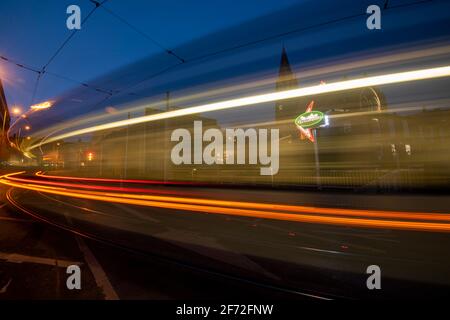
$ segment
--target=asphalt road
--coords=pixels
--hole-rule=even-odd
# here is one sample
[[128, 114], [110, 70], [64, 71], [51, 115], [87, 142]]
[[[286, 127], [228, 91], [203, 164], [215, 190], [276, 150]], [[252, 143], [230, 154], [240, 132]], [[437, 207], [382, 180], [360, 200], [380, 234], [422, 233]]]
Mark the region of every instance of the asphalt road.
[[[307, 299], [326, 298], [371, 298], [444, 297], [450, 287], [450, 259], [447, 254], [450, 247], [450, 233], [361, 227], [297, 222], [153, 207], [98, 201], [2, 186], [2, 198], [7, 195], [12, 204], [1, 207], [0, 228], [0, 269], [2, 273], [1, 288], [9, 283], [0, 298], [135, 299], [214, 298], [235, 298], [239, 297]], [[138, 186], [152, 190], [151, 194], [180, 195], [196, 198], [304, 205], [323, 207], [440, 212], [448, 212], [448, 198], [424, 196], [353, 195], [305, 192], [182, 187], [178, 186]], [[25, 256], [75, 262], [82, 267], [83, 290], [67, 291], [65, 268], [33, 261], [16, 262], [5, 259], [7, 253], [17, 253]], [[368, 290], [366, 268], [374, 264], [380, 266], [382, 273], [382, 290]], [[64, 227], [108, 242], [104, 243], [87, 239], [30, 217], [30, 213]], [[102, 186], [117, 187], [118, 183], [101, 183]], [[38, 178], [42, 181], [57, 181], [50, 179]], [[78, 182], [86, 186], [95, 183]]]
[[[2, 203], [0, 211], [0, 299], [96, 299], [116, 300], [121, 299], [154, 299], [158, 300], [175, 299], [219, 299], [252, 297], [263, 299], [269, 297], [281, 299], [304, 299], [305, 297], [292, 293], [280, 291], [206, 273], [202, 271], [179, 266], [146, 256], [87, 239], [44, 223], [30, 217], [4, 202], [5, 188], [1, 188], [2, 194]], [[65, 267], [69, 264], [77, 264], [81, 267], [82, 281], [81, 290], [68, 290], [66, 284], [67, 276]]]

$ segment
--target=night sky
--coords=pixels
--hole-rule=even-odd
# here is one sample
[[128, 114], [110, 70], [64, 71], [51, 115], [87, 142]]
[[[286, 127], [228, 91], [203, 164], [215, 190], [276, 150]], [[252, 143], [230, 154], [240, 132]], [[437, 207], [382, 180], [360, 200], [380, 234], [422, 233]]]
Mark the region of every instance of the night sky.
[[[120, 108], [131, 100], [143, 97], [163, 102], [167, 90], [175, 98], [187, 93], [206, 92], [211, 89], [235, 85], [240, 81], [260, 80], [264, 77], [276, 77], [282, 46], [286, 47], [293, 70], [299, 78], [300, 86], [316, 84], [323, 80], [328, 81], [392, 71], [388, 65], [384, 71], [379, 67], [337, 75], [326, 73], [311, 79], [303, 79], [303, 72], [343, 61], [355, 61], [396, 50], [407, 50], [412, 45], [427, 45], [448, 40], [448, 17], [436, 1], [431, 3], [413, 0], [391, 0], [389, 10], [383, 11], [383, 30], [371, 31], [366, 28], [366, 9], [369, 4], [383, 5], [386, 0], [320, 0], [320, 7], [317, 0], [178, 1], [108, 0], [102, 7], [98, 8], [50, 64], [36, 91], [35, 103], [49, 99], [56, 100], [57, 104], [48, 112], [41, 112], [34, 115], [32, 130], [39, 130], [81, 115], [104, 111], [109, 106]], [[66, 27], [66, 7], [71, 4], [79, 4], [84, 18], [95, 6], [88, 0], [78, 1], [18, 1], [2, 0], [0, 4], [0, 55], [36, 69], [42, 68], [71, 32]], [[10, 107], [16, 104], [26, 110], [30, 104], [37, 75], [0, 60], [0, 72]], [[166, 48], [173, 50], [188, 61], [202, 55], [244, 44], [242, 49], [227, 51], [210, 59], [186, 63], [180, 66], [176, 58], [167, 54], [151, 41], [126, 25], [105, 9], [111, 10]], [[255, 113], [242, 111], [238, 117], [226, 111], [213, 115], [222, 121], [254, 121], [273, 117], [273, 103]], [[105, 93], [82, 87], [79, 82], [89, 83], [93, 87], [121, 91], [105, 101]], [[159, 76], [160, 71], [172, 66], [177, 67]], [[292, 30], [301, 30], [282, 37], [276, 36]], [[416, 65], [395, 66], [409, 70]], [[395, 102], [386, 88], [389, 103]], [[62, 79], [50, 73], [75, 80]], [[256, 40], [256, 45], [244, 45]], [[137, 95], [130, 99], [130, 92]], [[261, 38], [271, 40], [258, 42]], [[443, 6], [450, 7], [449, 1]]]
[[[167, 48], [172, 48], [207, 34], [286, 7], [300, 0], [275, 0], [215, 1], [207, 0], [185, 1], [157, 0], [147, 1], [129, 0], [131, 1], [109, 0], [105, 6], [143, 31]], [[100, 8], [91, 16], [87, 22], [49, 66], [48, 71], [82, 82], [89, 82], [89, 80], [135, 61], [161, 52], [160, 48], [124, 24], [105, 10]], [[52, 55], [71, 32], [66, 27], [66, 9], [69, 4], [76, 4], [80, 6], [83, 19], [94, 6], [90, 1], [40, 0], [29, 1], [1, 0], [0, 5], [0, 54], [32, 68], [39, 69], [46, 64]], [[5, 88], [7, 98], [10, 106], [17, 104], [25, 108], [29, 106], [36, 78], [36, 74], [21, 69], [2, 61], [0, 65], [1, 75]], [[47, 74], [40, 81], [35, 100], [37, 102], [51, 98], [78, 84]]]

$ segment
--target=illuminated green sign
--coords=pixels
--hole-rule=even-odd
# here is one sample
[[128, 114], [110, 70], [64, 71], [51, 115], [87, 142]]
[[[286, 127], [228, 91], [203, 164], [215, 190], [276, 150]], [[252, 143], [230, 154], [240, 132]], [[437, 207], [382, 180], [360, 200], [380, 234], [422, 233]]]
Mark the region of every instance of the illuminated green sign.
[[295, 119], [295, 123], [297, 126], [305, 129], [316, 128], [323, 124], [323, 121], [325, 117], [323, 113], [319, 111], [310, 111], [304, 113], [300, 115]]

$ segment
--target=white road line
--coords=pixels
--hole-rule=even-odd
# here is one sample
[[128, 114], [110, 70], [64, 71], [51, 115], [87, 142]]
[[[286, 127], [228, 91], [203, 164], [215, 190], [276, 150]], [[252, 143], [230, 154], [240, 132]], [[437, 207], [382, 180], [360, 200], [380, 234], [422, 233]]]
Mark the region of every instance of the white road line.
[[62, 267], [66, 268], [71, 265], [82, 265], [82, 263], [80, 262], [65, 260], [57, 260], [59, 259], [41, 257], [31, 256], [14, 253], [8, 253], [0, 252], [0, 260], [6, 260], [6, 262], [17, 263], [33, 263], [46, 265]]
[[92, 252], [85, 243], [81, 237], [75, 236], [80, 249], [83, 254], [86, 261], [94, 277], [96, 283], [98, 287], [102, 289], [105, 296], [105, 300], [119, 300], [119, 298], [108, 278], [106, 274], [98, 261], [95, 257]]
[[6, 206], [7, 204], [8, 203], [4, 203], [0, 205], [0, 209]]
[[[92, 273], [95, 281], [98, 287], [103, 290], [105, 296], [105, 300], [120, 300], [117, 294], [109, 280], [105, 272], [96, 258], [92, 252], [81, 237], [75, 235], [75, 238], [80, 249], [88, 266]], [[64, 215], [69, 225], [73, 226], [73, 222], [70, 216], [64, 211]]]
[[[87, 246], [81, 237], [75, 236], [77, 242], [80, 249], [84, 256], [84, 258], [90, 269], [93, 275], [97, 285], [99, 287], [103, 290], [106, 300], [120, 300], [117, 294], [113, 288], [110, 282], [101, 266], [91, 251]], [[63, 266], [60, 264], [65, 260], [57, 260], [53, 259], [41, 258], [40, 262], [46, 262], [47, 265], [51, 259], [51, 265]], [[65, 261], [67, 263], [64, 265], [66, 268], [70, 265], [82, 265], [82, 263], [73, 262], [69, 262]], [[63, 214], [70, 225], [74, 225], [71, 219], [65, 212]], [[20, 263], [24, 259], [17, 259], [17, 261], [11, 261]], [[5, 254], [6, 258], [11, 258], [11, 254]], [[19, 207], [13, 203], [16, 206], [23, 211], [26, 209]], [[17, 258], [18, 255], [13, 255], [13, 258]], [[0, 252], [0, 260], [2, 256]], [[36, 258], [34, 257], [28, 257], [31, 258]]]
[[133, 215], [133, 216], [156, 223], [160, 223], [160, 220], [156, 219], [152, 217], [148, 214], [144, 214], [140, 212], [137, 210], [127, 207], [127, 206], [114, 203], [112, 203], [114, 206]]
[[27, 219], [14, 218], [10, 217], [6, 217], [0, 216], [0, 220], [8, 221], [19, 222], [33, 223], [36, 222], [35, 220]]
[[4, 287], [0, 289], [0, 294], [2, 294], [6, 292], [7, 290], [7, 289], [12, 281], [12, 279], [11, 277]]

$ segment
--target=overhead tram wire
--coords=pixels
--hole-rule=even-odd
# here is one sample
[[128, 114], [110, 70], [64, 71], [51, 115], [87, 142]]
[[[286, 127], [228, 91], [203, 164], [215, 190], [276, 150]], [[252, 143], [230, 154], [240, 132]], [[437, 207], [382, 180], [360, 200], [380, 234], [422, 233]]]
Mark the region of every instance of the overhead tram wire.
[[[35, 83], [31, 100], [31, 106], [34, 102], [35, 96], [36, 96], [39, 83], [42, 77], [46, 72], [46, 69], [69, 42], [73, 37], [79, 30], [80, 29], [74, 29], [70, 34], [58, 48], [50, 58], [46, 64], [38, 71], [38, 75]], [[86, 23], [86, 22], [97, 9], [99, 7], [103, 4], [109, 0], [104, 0], [100, 3], [95, 1], [90, 1], [96, 4], [95, 5], [95, 6], [81, 22], [81, 26]], [[95, 89], [98, 91], [100, 90]], [[82, 85], [84, 85], [83, 82]], [[99, 91], [102, 92], [104, 91]], [[112, 93], [107, 93], [110, 94]]]
[[42, 75], [42, 72], [39, 70], [18, 62], [15, 60], [9, 58], [2, 55], [0, 55], [0, 59], [5, 61], [16, 66], [23, 69], [37, 74], [37, 76], [33, 89], [30, 104], [31, 106], [34, 102], [39, 82]]
[[[285, 37], [289, 35], [324, 26], [357, 18], [366, 17], [366, 12], [351, 15], [335, 19], [304, 27], [302, 27], [287, 31], [263, 38], [251, 41], [212, 52], [201, 55], [188, 59], [183, 59], [183, 62], [167, 67], [150, 75], [137, 83], [117, 91], [122, 92], [134, 88], [143, 83], [167, 72], [183, 64], [199, 61], [205, 59], [225, 53], [241, 49], [250, 46]], [[434, 1], [432, 0], [420, 0], [416, 2], [394, 5], [389, 4], [389, 0], [386, 0], [383, 7], [384, 10], [388, 10], [413, 6], [420, 5]], [[138, 95], [133, 93], [127, 93], [130, 95]], [[104, 10], [107, 7], [103, 7]]]
[[[240, 49], [249, 46], [284, 37], [289, 35], [316, 28], [326, 26], [330, 24], [336, 23], [360, 17], [366, 17], [367, 15], [365, 11], [363, 13], [351, 15], [323, 22], [317, 24], [299, 28], [277, 34], [238, 45], [227, 48], [213, 52], [188, 59], [186, 62], [191, 62], [207, 58], [224, 53]], [[407, 7], [431, 2], [434, 0], [421, 0], [416, 2], [403, 4], [393, 5], [389, 5], [389, 0], [386, 0], [384, 6], [384, 10], [394, 9], [403, 7]]]
[[[66, 77], [54, 74], [53, 75], [79, 84], [92, 89], [98, 92], [102, 92], [109, 95], [108, 99], [114, 95], [135, 87], [147, 81], [165, 73], [183, 64], [201, 60], [225, 53], [241, 49], [249, 46], [284, 37], [293, 34], [311, 29], [360, 17], [366, 16], [366, 13], [357, 14], [344, 17], [323, 22], [315, 25], [299, 28], [260, 39], [259, 39], [223, 49], [188, 59], [181, 58], [172, 50], [168, 49], [144, 32], [133, 25], [110, 9], [103, 5], [107, 0], [100, 2], [93, 0], [88, 0], [92, 3], [96, 5], [95, 6], [82, 22], [83, 25], [96, 9], [100, 7], [108, 13], [135, 31], [149, 40], [167, 53], [175, 57], [180, 62], [178, 63], [167, 67], [149, 76], [135, 84], [121, 90], [109, 90], [96, 88]], [[432, 2], [434, 0], [424, 0], [408, 4], [390, 5], [388, 0], [385, 1], [384, 10], [406, 7]], [[75, 33], [74, 31], [49, 61], [46, 66], [50, 63], [67, 43]], [[126, 95], [136, 96], [140, 95], [136, 93], [130, 92]]]
[[139, 29], [135, 26], [122, 17], [117, 14], [113, 11], [105, 6], [100, 7], [114, 17], [130, 28], [144, 37], [164, 51], [169, 55], [173, 56], [174, 57], [181, 63], [185, 63], [187, 61], [181, 57], [174, 52], [174, 51], [169, 49], [162, 45], [162, 44], [146, 33]]
[[33, 105], [34, 103], [37, 92], [37, 91], [42, 74], [40, 71], [37, 76], [36, 81], [34, 86], [30, 103], [30, 105]]
[[22, 68], [29, 71], [37, 73], [41, 73], [40, 72], [38, 69], [34, 68], [28, 66], [11, 59], [2, 55], [0, 55], [0, 59], [1, 59], [7, 62], [15, 65], [20, 68]]
[[[47, 63], [43, 66], [41, 72], [45, 72], [46, 69], [52, 62], [56, 57], [69, 42], [73, 37], [80, 29], [76, 29], [71, 32], [71, 33], [58, 48], [55, 52], [50, 58]], [[90, 0], [95, 5], [94, 7], [86, 16], [81, 22], [81, 26], [83, 26], [96, 10], [104, 4], [104, 3], [109, 0], [104, 0], [101, 2]]]
[[[115, 93], [119, 93], [119, 90], [111, 90], [99, 88], [88, 84], [87, 83], [78, 81], [71, 78], [48, 71], [47, 72], [47, 68], [62, 50], [79, 30], [80, 29], [75, 29], [64, 41], [58, 48], [43, 67], [40, 69], [30, 67], [15, 61], [4, 56], [0, 56], [1, 59], [5, 61], [15, 65], [26, 70], [36, 73], [37, 75], [36, 81], [34, 86], [31, 100], [31, 104], [33, 104], [37, 91], [39, 83], [43, 75], [46, 74], [71, 82], [76, 83], [80, 85], [98, 92], [102, 93], [107, 94], [107, 99]], [[109, 0], [104, 0], [100, 2], [93, 0], [88, 0], [95, 5], [94, 7], [83, 20], [80, 25], [84, 25], [87, 21], [98, 8]], [[165, 50], [170, 54], [174, 55], [178, 59], [181, 61], [184, 61], [170, 50]], [[161, 45], [147, 35], [145, 36], [152, 40], [156, 44], [161, 47]], [[111, 11], [110, 13], [114, 15]]]
[[[49, 72], [45, 70], [48, 66], [67, 44], [78, 30], [75, 30], [60, 46], [41, 70], [36, 69], [17, 62], [1, 55], [0, 58], [21, 68], [40, 74], [46, 73], [62, 79], [76, 83], [93, 90], [107, 94], [109, 98], [114, 95], [136, 87], [144, 82], [161, 75], [183, 64], [197, 61], [215, 56], [224, 53], [229, 52], [253, 45], [272, 40], [307, 30], [359, 17], [366, 16], [366, 12], [336, 19], [320, 23], [315, 25], [299, 28], [264, 38], [251, 41], [245, 43], [195, 57], [188, 59], [182, 58], [173, 52], [173, 50], [169, 50], [147, 34], [137, 28], [105, 6], [102, 6], [107, 0], [100, 2], [93, 0], [88, 0], [96, 6], [94, 7], [80, 24], [84, 24], [89, 19], [96, 9], [100, 7], [137, 32], [151, 41], [165, 51], [166, 53], [176, 57], [179, 63], [167, 67], [154, 73], [137, 83], [119, 90], [111, 90], [99, 88], [93, 86], [58, 74]], [[424, 0], [411, 3], [395, 5], [390, 5], [388, 0], [385, 1], [384, 10], [420, 5], [428, 3], [434, 0]], [[130, 92], [126, 95], [136, 96], [140, 95], [136, 93]]]
[[[18, 67], [34, 72], [38, 74], [34, 88], [31, 103], [32, 104], [34, 103], [34, 99], [36, 94], [39, 82], [41, 78], [44, 74], [48, 74], [61, 79], [75, 83], [91, 89], [108, 95], [112, 95], [115, 91], [100, 88], [92, 86], [86, 83], [75, 80], [66, 76], [61, 75], [51, 72], [47, 71], [46, 69], [50, 64], [68, 43], [72, 38], [79, 30], [75, 29], [58, 48], [45, 65], [39, 70], [35, 68], [32, 68], [23, 64], [19, 63], [4, 56], [0, 56], [1, 59], [16, 65]], [[82, 21], [81, 25], [85, 24], [94, 12], [108, 0], [100, 2], [89, 0], [96, 5], [95, 6]]]
[[116, 91], [104, 88], [93, 86], [84, 82], [81, 82], [79, 81], [66, 76], [47, 71], [46, 74], [71, 82], [78, 84], [82, 86], [104, 94], [111, 95], [115, 93], [118, 93], [118, 91]]
[[[104, 88], [94, 86], [84, 82], [79, 81], [69, 77], [52, 72], [46, 70], [45, 74], [48, 75], [65, 80], [65, 81], [72, 82], [90, 89], [99, 92], [111, 95], [115, 93], [116, 93], [120, 92], [116, 90], [111, 90]], [[9, 58], [2, 55], [0, 55], [0, 59], [25, 70], [35, 73], [38, 75], [42, 75], [41, 71], [36, 68], [26, 65]]]

